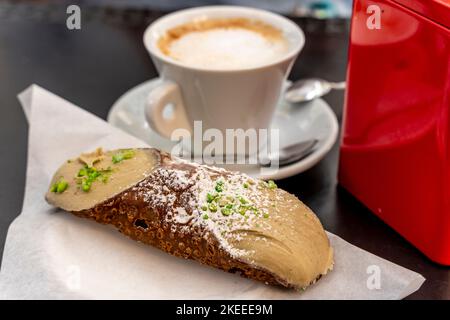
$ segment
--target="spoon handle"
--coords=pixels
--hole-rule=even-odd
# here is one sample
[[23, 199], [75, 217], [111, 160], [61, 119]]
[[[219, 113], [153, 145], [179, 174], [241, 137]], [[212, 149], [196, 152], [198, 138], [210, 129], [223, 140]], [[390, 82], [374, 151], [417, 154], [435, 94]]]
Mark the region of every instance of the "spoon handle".
[[331, 88], [332, 89], [336, 89], [340, 90], [341, 89], [345, 89], [346, 87], [346, 82], [344, 81], [340, 82], [331, 82], [329, 83]]

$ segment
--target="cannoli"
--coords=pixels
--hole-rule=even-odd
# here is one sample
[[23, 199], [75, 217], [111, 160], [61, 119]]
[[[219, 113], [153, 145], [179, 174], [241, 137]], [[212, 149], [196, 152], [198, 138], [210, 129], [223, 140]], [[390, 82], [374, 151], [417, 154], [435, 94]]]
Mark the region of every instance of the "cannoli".
[[152, 148], [139, 149], [97, 150], [67, 161], [56, 171], [46, 194], [47, 202], [77, 216], [94, 220], [100, 223], [112, 225], [122, 233], [135, 240], [158, 248], [172, 255], [186, 259], [192, 259], [204, 264], [272, 285], [279, 285], [290, 288], [303, 289], [331, 270], [333, 265], [333, 252], [326, 234], [319, 220], [313, 212], [295, 196], [278, 188], [273, 181], [265, 182], [240, 173], [227, 171], [223, 169], [184, 161]]

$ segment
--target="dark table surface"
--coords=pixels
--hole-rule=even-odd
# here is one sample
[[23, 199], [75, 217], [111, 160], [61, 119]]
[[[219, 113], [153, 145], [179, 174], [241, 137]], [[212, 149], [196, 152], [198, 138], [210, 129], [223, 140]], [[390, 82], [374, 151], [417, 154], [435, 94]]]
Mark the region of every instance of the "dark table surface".
[[[8, 227], [21, 210], [25, 181], [27, 146], [27, 124], [16, 95], [32, 83], [38, 84], [102, 118], [106, 118], [109, 108], [120, 95], [130, 88], [157, 75], [141, 41], [143, 31], [150, 22], [162, 14], [146, 10], [119, 10], [82, 7], [82, 29], [77, 31], [69, 31], [65, 25], [65, 7], [52, 6], [16, 5], [0, 3], [0, 141], [2, 177], [0, 184], [0, 254], [2, 251]], [[450, 299], [450, 269], [435, 264], [430, 261], [337, 184], [338, 142], [329, 153], [318, 165], [306, 172], [278, 182], [279, 186], [298, 196], [317, 213], [325, 228], [357, 246], [400, 265], [423, 274], [427, 280], [419, 290], [407, 299]], [[306, 32], [306, 45], [290, 74], [291, 79], [313, 76], [321, 77], [331, 80], [341, 80], [345, 78], [349, 23], [345, 20], [323, 21], [296, 17], [296, 21]], [[343, 101], [343, 92], [334, 92], [325, 97], [340, 121], [342, 117]]]

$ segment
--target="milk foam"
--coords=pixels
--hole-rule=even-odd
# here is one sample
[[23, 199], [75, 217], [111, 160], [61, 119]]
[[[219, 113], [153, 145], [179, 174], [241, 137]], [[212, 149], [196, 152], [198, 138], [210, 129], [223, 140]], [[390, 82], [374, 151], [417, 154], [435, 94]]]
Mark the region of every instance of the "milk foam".
[[241, 28], [216, 28], [210, 30], [191, 32], [172, 42], [169, 48], [169, 56], [189, 66], [213, 69], [239, 69], [260, 66], [275, 61], [286, 53], [288, 49], [288, 42], [282, 37], [275, 39], [266, 37], [260, 33], [254, 31]]

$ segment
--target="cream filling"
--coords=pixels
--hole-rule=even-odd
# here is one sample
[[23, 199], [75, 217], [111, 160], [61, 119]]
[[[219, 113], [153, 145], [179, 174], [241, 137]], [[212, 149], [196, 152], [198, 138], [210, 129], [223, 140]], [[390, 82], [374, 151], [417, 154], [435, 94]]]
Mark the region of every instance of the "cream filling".
[[281, 281], [302, 289], [314, 282], [319, 276], [327, 273], [333, 266], [333, 251], [330, 245], [329, 240], [319, 220], [312, 211], [294, 196], [280, 189], [273, 190], [263, 189], [260, 196], [272, 199], [277, 198], [275, 206], [266, 206], [269, 217], [268, 219], [260, 218], [252, 223], [250, 227], [232, 232], [237, 236], [228, 237], [229, 244], [245, 253], [240, 259], [255, 266], [272, 273], [278, 277]]
[[[76, 159], [69, 160], [60, 167], [52, 178], [49, 189], [46, 195], [46, 200], [51, 204], [67, 211], [79, 211], [91, 208], [109, 199], [136, 184], [150, 175], [158, 165], [160, 160], [159, 154], [153, 149], [133, 149], [134, 153], [133, 157], [129, 159], [125, 159], [117, 163], [113, 163], [112, 157], [121, 150], [114, 150], [106, 152], [99, 150], [89, 154], [84, 154]], [[98, 170], [112, 169], [105, 183], [99, 179], [93, 182], [91, 188], [87, 193], [80, 188], [78, 173], [86, 165], [93, 166]], [[68, 187], [63, 193], [57, 193], [50, 190], [52, 185], [60, 181], [61, 178], [68, 182]]]

